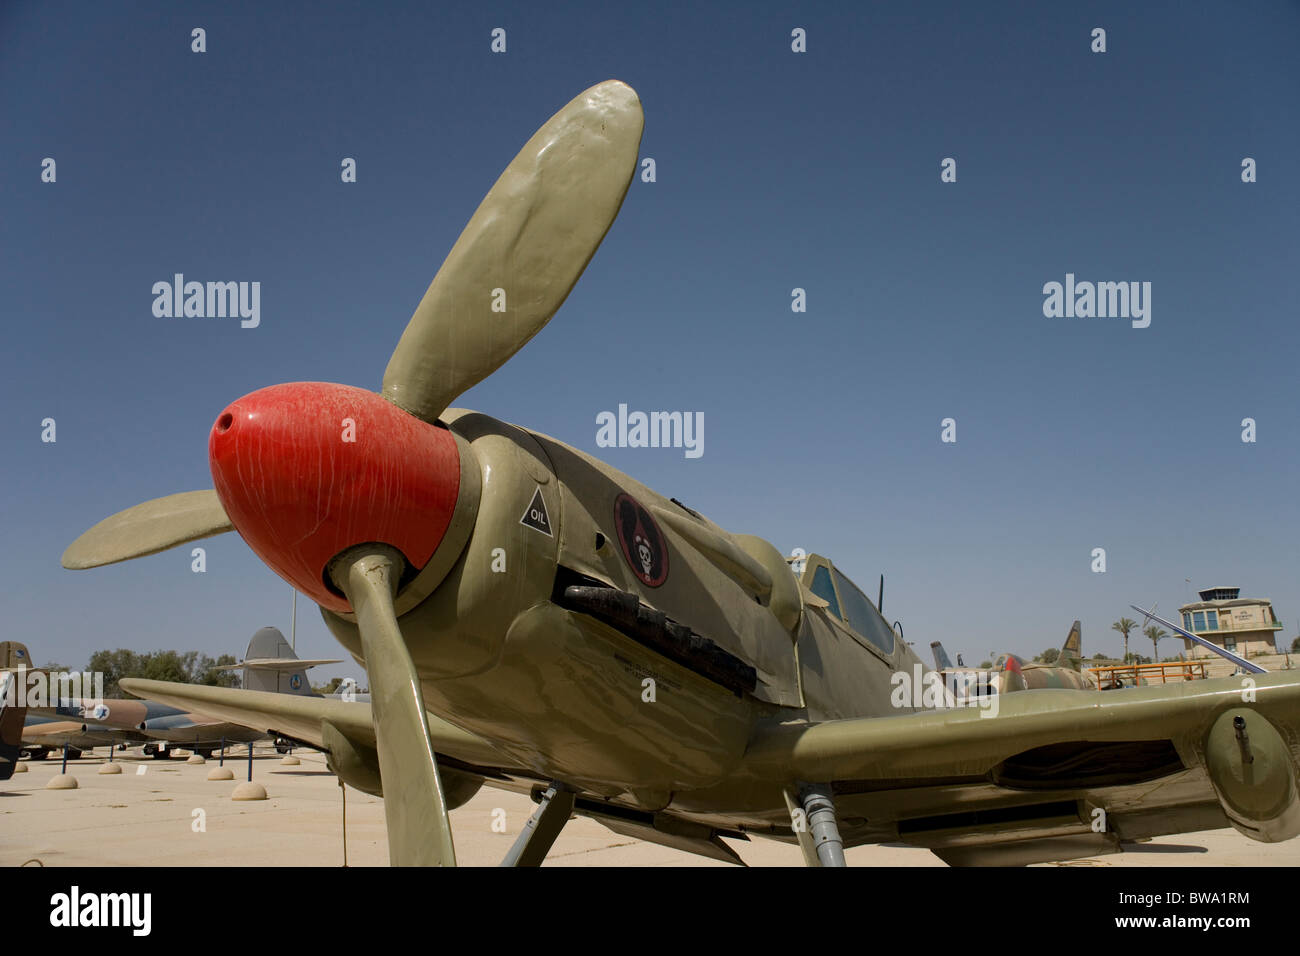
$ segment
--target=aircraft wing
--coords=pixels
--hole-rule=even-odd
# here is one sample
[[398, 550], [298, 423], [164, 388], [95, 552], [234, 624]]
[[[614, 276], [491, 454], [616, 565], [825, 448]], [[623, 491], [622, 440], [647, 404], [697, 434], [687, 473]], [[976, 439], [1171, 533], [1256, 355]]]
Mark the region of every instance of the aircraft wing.
[[21, 739], [25, 746], [57, 747], [66, 744], [78, 749], [88, 749], [96, 747], [146, 742], [148, 737], [134, 730], [85, 723], [77, 720], [63, 720], [29, 716], [22, 728]]
[[[281, 735], [324, 749], [322, 722], [327, 721], [349, 738], [373, 747], [376, 742], [370, 703], [291, 695], [271, 692], [157, 681], [133, 678], [120, 680], [120, 686], [129, 693], [274, 735]], [[482, 739], [429, 714], [428, 719], [433, 742], [437, 752], [471, 764], [495, 768], [512, 768], [518, 765]]]
[[[759, 777], [832, 784], [839, 815], [869, 821], [874, 831], [853, 842], [904, 841], [931, 848], [948, 862], [989, 863], [1060, 859], [1119, 851], [1121, 841], [1232, 825], [1251, 838], [1270, 843], [1300, 834], [1297, 767], [1300, 762], [1300, 677], [1282, 672], [1107, 691], [1040, 689], [999, 696], [996, 717], [977, 705], [898, 716], [771, 724], [755, 737], [745, 757], [745, 769]], [[1092, 826], [1097, 808], [1104, 811], [1102, 832]], [[1243, 774], [1243, 752], [1254, 756]]]

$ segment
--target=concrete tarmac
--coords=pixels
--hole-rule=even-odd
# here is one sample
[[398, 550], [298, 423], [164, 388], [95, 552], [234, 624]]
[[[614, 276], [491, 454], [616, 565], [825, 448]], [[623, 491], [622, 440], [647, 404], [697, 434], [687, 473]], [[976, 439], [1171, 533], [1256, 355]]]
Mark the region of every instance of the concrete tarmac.
[[[319, 753], [299, 750], [300, 766], [285, 766], [269, 747], [255, 754], [253, 780], [265, 786], [270, 798], [260, 802], [232, 802], [233, 787], [247, 778], [247, 758], [227, 758], [234, 781], [209, 781], [206, 776], [217, 760], [194, 766], [179, 758], [166, 761], [143, 758], [135, 750], [114, 757], [124, 766], [121, 775], [99, 775], [103, 754], [69, 762], [68, 769], [80, 782], [77, 790], [45, 790], [45, 784], [60, 771], [61, 760], [23, 761], [30, 770], [0, 784], [0, 867], [39, 861], [47, 866], [341, 866], [344, 855], [341, 789]], [[1131, 852], [1057, 864], [1065, 866], [1300, 866], [1300, 839], [1273, 845], [1256, 843], [1230, 829], [1157, 838]], [[504, 856], [535, 807], [526, 796], [484, 787], [471, 801], [450, 813], [459, 864], [495, 867]], [[726, 866], [709, 859], [615, 834], [589, 818], [575, 817], [568, 824], [545, 861], [547, 866]], [[351, 866], [383, 866], [389, 862], [382, 800], [348, 788], [346, 858]], [[944, 866], [929, 850], [888, 844], [847, 850], [848, 864], [855, 866]], [[755, 838], [750, 841], [727, 841], [750, 866], [801, 866], [798, 847]]]

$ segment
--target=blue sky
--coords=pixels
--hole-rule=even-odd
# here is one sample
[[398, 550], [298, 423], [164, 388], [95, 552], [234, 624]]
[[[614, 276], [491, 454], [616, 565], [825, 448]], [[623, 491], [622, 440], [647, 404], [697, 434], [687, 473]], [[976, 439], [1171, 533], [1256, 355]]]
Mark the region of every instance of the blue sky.
[[[26, 640], [37, 658], [77, 666], [103, 646], [239, 653], [259, 626], [288, 627], [290, 590], [232, 534], [208, 542], [207, 573], [192, 574], [186, 550], [86, 573], [59, 569], [64, 547], [97, 519], [147, 498], [208, 486], [207, 430], [227, 402], [260, 386], [301, 379], [376, 387], [408, 316], [482, 195], [533, 130], [581, 89], [614, 76], [636, 87], [647, 115], [641, 155], [656, 159], [656, 183], [633, 182], [619, 219], [558, 317], [512, 361], [457, 402], [585, 448], [730, 529], [829, 556], [869, 593], [886, 573], [885, 611], [922, 650], [935, 638], [973, 658], [1059, 646], [1072, 619], [1082, 618], [1085, 652], [1119, 650], [1110, 623], [1143, 601], [1173, 612], [1194, 587], [1227, 584], [1273, 600], [1288, 639], [1297, 633], [1298, 424], [1294, 397], [1300, 77], [1295, 4], [848, 4], [609, 7], [605, 4], [7, 4], [0, 7], [0, 165], [6, 346], [0, 358], [0, 475], [7, 638]], [[156, 319], [151, 286], [178, 271], [193, 279], [261, 281], [261, 326], [243, 330], [236, 319]], [[595, 417], [618, 408], [703, 412], [706, 452], [694, 460], [673, 449], [597, 449]], [[1152, 282], [1152, 323], [1044, 317], [1042, 286], [1070, 272], [1082, 280]], [[300, 600], [300, 653], [330, 657], [340, 651], [309, 604]], [[358, 183], [340, 183], [341, 158], [357, 158]], [[489, 52], [492, 28], [507, 29], [507, 53]], [[1258, 183], [1241, 183], [1242, 157], [1258, 161]], [[191, 28], [207, 29], [207, 53], [190, 52]], [[940, 183], [942, 158], [957, 159], [957, 183]], [[807, 289], [807, 313], [790, 312], [792, 288]], [[957, 443], [939, 442], [944, 417], [957, 419]], [[57, 183], [39, 181], [43, 157], [57, 160]], [[1090, 52], [1092, 28], [1107, 30], [1107, 53]], [[40, 442], [43, 418], [57, 419], [57, 443]], [[1094, 547], [1107, 549], [1107, 573], [1089, 570]], [[790, 51], [793, 28], [807, 30], [807, 54]], [[1242, 418], [1257, 420], [1258, 442], [1241, 442]]]

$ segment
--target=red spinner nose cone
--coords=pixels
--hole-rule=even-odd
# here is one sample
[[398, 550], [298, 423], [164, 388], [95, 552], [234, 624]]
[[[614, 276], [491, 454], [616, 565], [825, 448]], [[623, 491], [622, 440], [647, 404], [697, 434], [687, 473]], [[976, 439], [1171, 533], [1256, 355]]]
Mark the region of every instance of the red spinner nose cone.
[[294, 383], [263, 388], [236, 400], [221, 413], [210, 432], [209, 457], [215, 489], [235, 528], [258, 556], [279, 575], [322, 606], [338, 611], [351, 611], [349, 603], [327, 585], [327, 565], [338, 553], [358, 544], [377, 542], [395, 546], [415, 568], [423, 568], [441, 541], [454, 513], [460, 482], [459, 453], [450, 432], [417, 419], [371, 391], [328, 383]]

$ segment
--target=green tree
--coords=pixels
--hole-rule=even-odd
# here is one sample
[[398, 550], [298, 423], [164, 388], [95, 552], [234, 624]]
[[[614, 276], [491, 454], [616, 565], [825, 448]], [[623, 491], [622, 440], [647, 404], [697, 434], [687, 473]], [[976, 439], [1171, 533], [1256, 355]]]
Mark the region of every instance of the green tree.
[[98, 651], [92, 654], [87, 665], [87, 671], [103, 673], [104, 693], [105, 698], [116, 698], [124, 696], [124, 692], [119, 688], [118, 683], [122, 678], [143, 676], [140, 655], [130, 650], [120, 648], [114, 651], [104, 650]]
[[324, 695], [332, 694], [338, 691], [343, 682], [344, 677], [334, 677], [328, 683], [320, 685], [312, 684], [312, 689], [317, 693]]
[[237, 663], [231, 654], [222, 655], [215, 660], [199, 651], [180, 652], [175, 650], [165, 650], [140, 653], [120, 648], [116, 650], [101, 650], [92, 654], [86, 669], [103, 673], [104, 697], [111, 698], [130, 696], [118, 686], [122, 678], [141, 678], [164, 681], [231, 687], [241, 687], [239, 672], [216, 670], [217, 665]]
[[1044, 652], [1035, 657], [1035, 660], [1050, 665], [1058, 661], [1060, 654], [1059, 648], [1047, 648]]
[[235, 657], [229, 654], [222, 654], [214, 660], [205, 655], [200, 655], [190, 682], [211, 686], [238, 688], [242, 686], [241, 672], [237, 670], [230, 670], [218, 669], [224, 666], [238, 663]]
[[1130, 631], [1137, 627], [1137, 622], [1122, 616], [1120, 620], [1112, 624], [1112, 629], [1122, 633], [1124, 638], [1124, 661], [1128, 662], [1128, 644]]
[[1144, 628], [1143, 633], [1147, 637], [1153, 641], [1153, 661], [1159, 661], [1158, 650], [1158, 641], [1166, 637], [1170, 636], [1167, 631], [1155, 624], [1151, 624]]
[[1293, 641], [1289, 650], [1294, 653], [1300, 653], [1300, 636], [1297, 636]]
[[993, 665], [991, 660], [985, 660], [980, 663], [979, 667], [982, 669], [990, 669]]
[[147, 679], [172, 682], [189, 683], [198, 655], [196, 651], [181, 653], [174, 650], [166, 650], [147, 653], [142, 657], [143, 673], [138, 675]]

